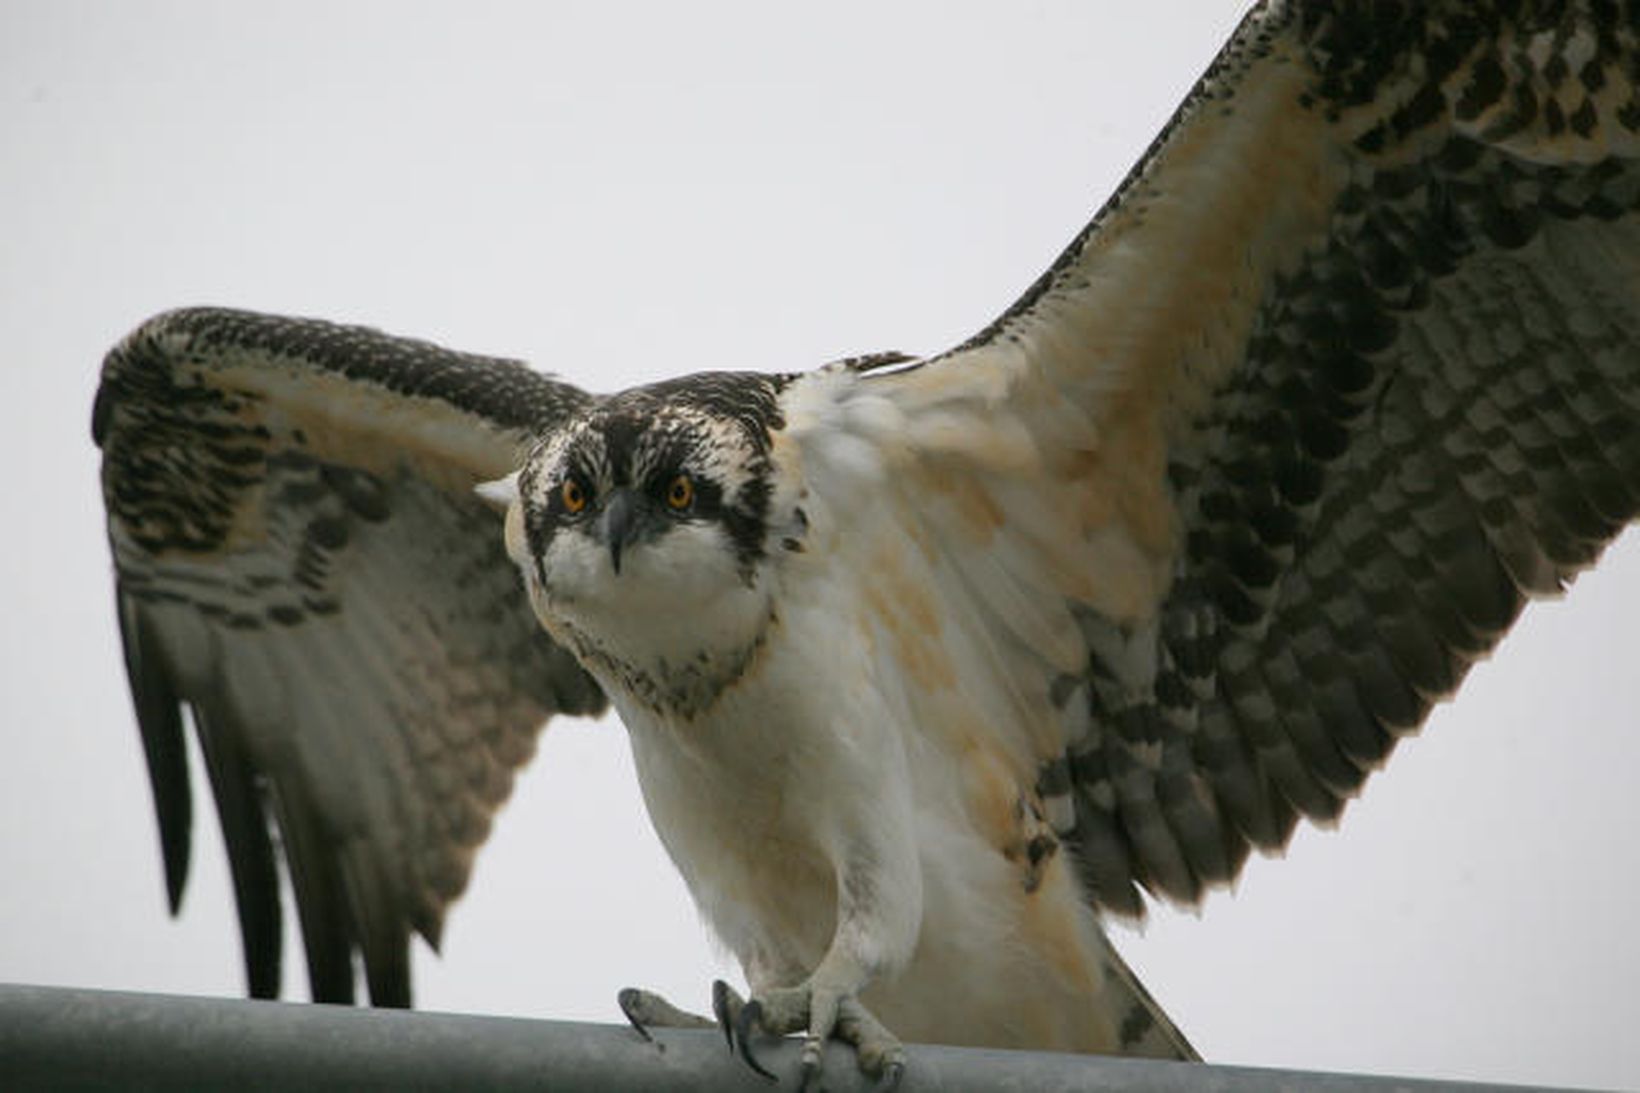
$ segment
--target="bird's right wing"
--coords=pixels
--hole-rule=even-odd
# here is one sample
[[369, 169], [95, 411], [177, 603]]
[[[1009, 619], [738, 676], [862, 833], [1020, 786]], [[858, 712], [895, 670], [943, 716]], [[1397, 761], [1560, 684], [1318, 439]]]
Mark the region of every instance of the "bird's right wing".
[[182, 712], [189, 711], [209, 771], [234, 876], [250, 992], [268, 998], [278, 993], [280, 952], [279, 851], [290, 871], [316, 1001], [351, 1001], [354, 951], [361, 952], [373, 1002], [409, 1004], [408, 941], [412, 929], [436, 945], [445, 910], [468, 880], [472, 859], [546, 719], [554, 713], [592, 714], [606, 706], [598, 686], [538, 627], [502, 547], [501, 516], [473, 492], [476, 484], [512, 472], [535, 436], [589, 400], [589, 395], [508, 361], [466, 355], [360, 328], [216, 309], [191, 309], [159, 315], [108, 354], [94, 410], [127, 669], [154, 790], [173, 912], [187, 881], [191, 812]]
[[[1640, 5], [1599, 2], [1528, 4], [1474, 0], [1265, 0], [1251, 13], [1115, 196], [1019, 302], [962, 347], [929, 361], [819, 373], [786, 401], [813, 496], [850, 518], [850, 573], [873, 624], [916, 717], [947, 754], [980, 756], [1023, 788], [1069, 848], [1097, 905], [1142, 914], [1144, 891], [1188, 905], [1237, 876], [1250, 851], [1282, 848], [1301, 816], [1328, 823], [1512, 624], [1527, 598], [1559, 592], [1640, 510]], [[976, 806], [999, 845], [1023, 856], [1029, 844], [1005, 791]]]

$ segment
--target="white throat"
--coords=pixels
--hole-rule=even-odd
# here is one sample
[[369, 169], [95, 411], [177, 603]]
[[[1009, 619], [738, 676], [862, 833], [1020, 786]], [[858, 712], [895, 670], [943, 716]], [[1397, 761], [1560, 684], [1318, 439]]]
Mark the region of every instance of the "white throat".
[[547, 630], [578, 657], [620, 707], [634, 703], [669, 719], [691, 720], [707, 710], [754, 666], [773, 619], [765, 567], [744, 573], [718, 531], [710, 526], [682, 525], [655, 542], [637, 545], [624, 556], [618, 574], [606, 549], [583, 534], [560, 534], [551, 542], [544, 559], [545, 583], [533, 574], [529, 578], [532, 603]]

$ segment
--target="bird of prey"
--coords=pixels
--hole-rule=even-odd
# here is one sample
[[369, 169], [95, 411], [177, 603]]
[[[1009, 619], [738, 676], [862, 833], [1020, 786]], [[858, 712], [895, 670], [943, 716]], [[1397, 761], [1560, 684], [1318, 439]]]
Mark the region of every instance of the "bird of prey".
[[[864, 355], [803, 372], [698, 374], [602, 397], [509, 362], [321, 321], [192, 308], [150, 319], [108, 355], [94, 411], [127, 668], [149, 762], [173, 907], [186, 881], [190, 816], [184, 726], [197, 732], [231, 856], [251, 993], [278, 990], [280, 864], [288, 866], [316, 999], [351, 1001], [359, 953], [373, 1003], [409, 1004], [409, 935], [432, 942], [544, 721], [614, 706], [626, 725], [650, 818], [708, 923], [745, 968], [750, 998], [717, 988], [716, 1015], [753, 1066], [758, 1036], [803, 1032], [806, 1078], [832, 1035], [854, 1044], [866, 1069], [894, 1077], [905, 1064], [900, 1039], [1180, 1057], [1194, 1053], [1106, 942], [1103, 918], [1142, 915], [1148, 898], [1190, 904], [1234, 879], [1251, 850], [1279, 850], [1302, 818], [1327, 822], [1507, 630], [1529, 597], [1559, 592], [1640, 507], [1640, 11], [1628, 4], [1271, 0], [1251, 12], [1116, 194], [1015, 304], [961, 345], [930, 357]], [[630, 990], [620, 1000], [637, 1023], [688, 1019], [656, 995]]]

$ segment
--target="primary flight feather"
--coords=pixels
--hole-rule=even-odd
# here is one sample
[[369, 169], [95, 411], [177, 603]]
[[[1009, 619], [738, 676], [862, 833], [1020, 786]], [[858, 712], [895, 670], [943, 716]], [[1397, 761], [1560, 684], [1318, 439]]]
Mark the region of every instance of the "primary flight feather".
[[[746, 969], [750, 1000], [719, 990], [716, 1007], [751, 1063], [756, 1033], [807, 1032], [806, 1067], [833, 1033], [856, 1045], [867, 1068], [897, 1074], [909, 1039], [1190, 1057], [1191, 1049], [1104, 940], [1101, 913], [1142, 914], [1146, 894], [1187, 904], [1234, 878], [1251, 850], [1281, 848], [1301, 816], [1327, 821], [1510, 626], [1528, 596], [1557, 592], [1635, 515], [1640, 484], [1640, 92], [1634, 14], [1623, 4], [1506, 5], [1295, 0], [1256, 7], [1116, 195], [1018, 303], [961, 347], [925, 360], [885, 355], [777, 375], [703, 374], [597, 397], [517, 365], [326, 323], [196, 308], [151, 319], [109, 354], [95, 412], [128, 669], [155, 787], [173, 905], [186, 878], [188, 793], [179, 707], [191, 710], [227, 834], [253, 994], [277, 990], [279, 856], [289, 863], [316, 999], [351, 999], [356, 947], [375, 1002], [407, 1004], [409, 933], [432, 940], [543, 721], [614, 705], [628, 728], [646, 806], [704, 916]], [[622, 1001], [638, 1020], [679, 1017], [655, 996], [630, 991]]]

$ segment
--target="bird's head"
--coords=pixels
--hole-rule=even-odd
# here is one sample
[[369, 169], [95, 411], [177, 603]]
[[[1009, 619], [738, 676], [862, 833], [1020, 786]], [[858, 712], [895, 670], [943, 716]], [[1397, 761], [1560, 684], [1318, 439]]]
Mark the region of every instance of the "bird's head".
[[770, 435], [781, 426], [776, 399], [780, 381], [764, 376], [707, 373], [610, 396], [562, 423], [539, 442], [519, 470], [507, 520], [507, 550], [524, 575], [533, 606], [546, 628], [614, 692], [719, 688], [759, 643], [770, 616], [767, 557], [774, 492]]

